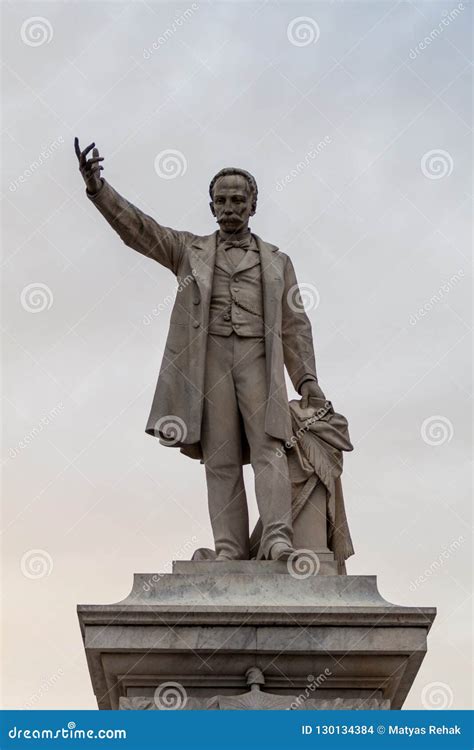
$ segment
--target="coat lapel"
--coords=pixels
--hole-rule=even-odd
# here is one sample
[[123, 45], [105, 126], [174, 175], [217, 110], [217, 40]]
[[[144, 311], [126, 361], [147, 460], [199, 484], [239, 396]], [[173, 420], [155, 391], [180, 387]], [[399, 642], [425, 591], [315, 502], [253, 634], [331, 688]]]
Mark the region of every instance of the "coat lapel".
[[264, 241], [256, 235], [254, 235], [259, 249], [261, 266], [264, 306], [264, 316], [266, 329], [272, 329], [275, 324], [277, 304], [281, 296], [281, 292], [284, 284], [283, 267], [281, 258], [277, 251], [277, 247]]
[[190, 249], [190, 257], [192, 273], [199, 287], [203, 305], [209, 302], [211, 293], [216, 253], [217, 237], [217, 232], [210, 235], [196, 238], [193, 242]]

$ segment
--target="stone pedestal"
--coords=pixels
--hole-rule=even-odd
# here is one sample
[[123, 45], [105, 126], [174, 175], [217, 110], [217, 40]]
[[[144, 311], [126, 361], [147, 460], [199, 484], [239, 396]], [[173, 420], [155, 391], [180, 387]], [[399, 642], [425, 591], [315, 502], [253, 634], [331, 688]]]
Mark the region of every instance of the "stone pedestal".
[[78, 612], [92, 684], [100, 709], [147, 709], [178, 708], [234, 709], [243, 708], [338, 709], [401, 708], [426, 652], [427, 635], [436, 613], [434, 608], [401, 607], [385, 601], [378, 592], [375, 576], [336, 576], [331, 553], [321, 553], [318, 575], [289, 573], [286, 563], [269, 561], [203, 562], [175, 561], [172, 574], [136, 574], [131, 594], [122, 602], [110, 605], [78, 605]]

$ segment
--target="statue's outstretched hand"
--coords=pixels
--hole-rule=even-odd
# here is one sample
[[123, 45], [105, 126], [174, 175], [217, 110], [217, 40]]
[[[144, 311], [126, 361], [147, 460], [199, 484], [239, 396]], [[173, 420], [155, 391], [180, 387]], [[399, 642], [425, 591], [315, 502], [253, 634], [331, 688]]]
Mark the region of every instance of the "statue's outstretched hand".
[[[79, 169], [86, 185], [88, 192], [92, 194], [97, 192], [101, 188], [102, 184], [100, 173], [104, 168], [99, 163], [105, 159], [99, 155], [99, 150], [95, 147], [95, 143], [91, 144], [81, 152], [78, 138], [76, 137], [74, 141], [75, 152], [79, 163]], [[92, 157], [87, 159], [87, 156], [92, 149]]]

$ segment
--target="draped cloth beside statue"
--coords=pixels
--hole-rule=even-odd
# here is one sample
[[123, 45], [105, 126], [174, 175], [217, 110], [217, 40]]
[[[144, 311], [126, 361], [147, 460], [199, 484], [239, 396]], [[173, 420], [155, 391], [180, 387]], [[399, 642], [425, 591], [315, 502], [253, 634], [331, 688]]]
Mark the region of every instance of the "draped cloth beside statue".
[[[327, 548], [333, 553], [340, 574], [345, 574], [345, 562], [354, 552], [346, 515], [341, 479], [343, 464], [343, 451], [351, 451], [353, 447], [350, 440], [347, 421], [344, 416], [335, 412], [331, 403], [323, 399], [311, 398], [307, 409], [302, 409], [300, 401], [294, 400], [289, 403], [293, 435], [290, 441], [282, 446], [280, 458], [287, 457], [292, 487], [292, 516], [295, 527], [305, 508], [307, 516], [308, 504], [316, 506], [314, 499], [317, 493], [319, 499], [325, 492], [325, 508], [319, 508], [317, 513], [312, 515], [312, 524], [325, 525], [323, 537], [327, 540]], [[262, 525], [259, 519], [251, 535], [250, 542], [250, 558], [261, 559], [260, 541]], [[215, 558], [214, 550], [200, 548], [194, 553], [193, 560], [211, 560]], [[317, 544], [310, 547], [318, 553]], [[311, 529], [306, 529], [307, 533], [311, 539]], [[298, 547], [296, 538], [294, 547]]]

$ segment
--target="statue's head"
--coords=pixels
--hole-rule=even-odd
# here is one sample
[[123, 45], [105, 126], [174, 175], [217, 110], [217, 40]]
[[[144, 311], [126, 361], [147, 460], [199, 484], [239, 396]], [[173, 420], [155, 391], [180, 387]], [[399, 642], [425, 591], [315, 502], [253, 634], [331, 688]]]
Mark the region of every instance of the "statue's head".
[[211, 211], [223, 231], [229, 233], [237, 233], [247, 228], [249, 219], [256, 211], [258, 189], [255, 179], [251, 174], [242, 169], [229, 167], [221, 170], [215, 175], [211, 181], [209, 188], [211, 200], [210, 205]]

